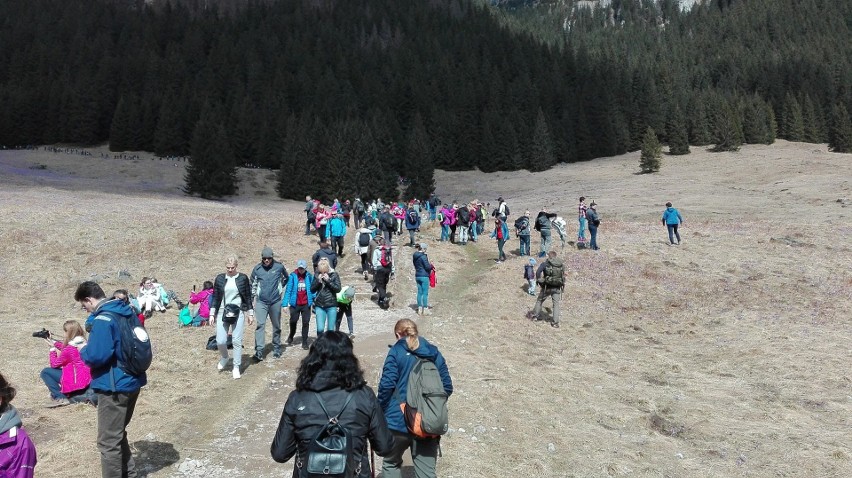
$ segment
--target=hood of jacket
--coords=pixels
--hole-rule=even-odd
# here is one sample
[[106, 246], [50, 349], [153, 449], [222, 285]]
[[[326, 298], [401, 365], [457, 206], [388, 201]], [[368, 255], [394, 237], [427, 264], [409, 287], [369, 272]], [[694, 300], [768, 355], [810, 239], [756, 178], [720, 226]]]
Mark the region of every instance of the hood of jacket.
[[103, 311], [111, 313], [120, 316], [129, 317], [133, 317], [136, 315], [130, 306], [123, 301], [118, 299], [112, 299], [101, 303], [97, 307], [95, 311], [95, 315]]
[[335, 379], [335, 374], [333, 370], [323, 368], [315, 375], [307, 389], [315, 392], [319, 392], [336, 388], [343, 388]]
[[413, 351], [409, 351], [407, 343], [406, 338], [400, 339], [402, 347], [403, 347], [417, 357], [434, 362], [438, 355], [438, 349], [424, 338], [422, 337], [418, 337], [419, 345], [417, 349]]
[[22, 423], [19, 413], [13, 405], [8, 404], [0, 416], [0, 434], [6, 433], [9, 430], [14, 427], [20, 427]]

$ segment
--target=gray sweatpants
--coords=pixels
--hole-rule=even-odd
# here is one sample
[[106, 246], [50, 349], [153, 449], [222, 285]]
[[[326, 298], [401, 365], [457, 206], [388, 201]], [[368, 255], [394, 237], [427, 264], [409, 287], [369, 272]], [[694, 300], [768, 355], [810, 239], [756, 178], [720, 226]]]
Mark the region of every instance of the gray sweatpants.
[[280, 322], [281, 312], [280, 301], [271, 305], [258, 300], [255, 306], [256, 321], [255, 342], [255, 354], [262, 354], [265, 346], [265, 326], [268, 317], [272, 324], [272, 342], [274, 351], [280, 351], [281, 347], [281, 326]]
[[401, 470], [404, 452], [410, 449], [416, 478], [436, 478], [436, 465], [439, 443], [437, 439], [417, 439], [409, 434], [392, 431], [394, 443], [391, 453], [383, 459], [382, 472], [382, 478], [402, 478]]

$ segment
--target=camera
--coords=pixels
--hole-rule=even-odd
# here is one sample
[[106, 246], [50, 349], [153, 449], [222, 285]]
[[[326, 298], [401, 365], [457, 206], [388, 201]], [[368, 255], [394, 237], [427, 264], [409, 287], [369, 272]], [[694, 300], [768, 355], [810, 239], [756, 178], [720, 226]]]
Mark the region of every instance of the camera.
[[33, 332], [32, 335], [34, 337], [46, 339], [49, 339], [51, 334], [50, 333], [46, 328], [43, 328], [39, 331]]

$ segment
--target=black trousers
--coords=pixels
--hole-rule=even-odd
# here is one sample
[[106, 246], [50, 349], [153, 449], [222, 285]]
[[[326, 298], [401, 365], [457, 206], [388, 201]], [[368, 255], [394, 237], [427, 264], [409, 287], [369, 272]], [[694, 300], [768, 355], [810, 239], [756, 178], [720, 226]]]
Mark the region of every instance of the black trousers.
[[374, 284], [376, 288], [378, 295], [378, 300], [380, 304], [386, 300], [386, 294], [387, 296], [386, 288], [389, 281], [390, 273], [390, 269], [383, 267], [377, 267], [374, 272]]
[[300, 306], [290, 306], [290, 332], [288, 338], [288, 342], [294, 338], [300, 315], [302, 320], [302, 342], [303, 344], [307, 343], [311, 312], [310, 306], [306, 305]]

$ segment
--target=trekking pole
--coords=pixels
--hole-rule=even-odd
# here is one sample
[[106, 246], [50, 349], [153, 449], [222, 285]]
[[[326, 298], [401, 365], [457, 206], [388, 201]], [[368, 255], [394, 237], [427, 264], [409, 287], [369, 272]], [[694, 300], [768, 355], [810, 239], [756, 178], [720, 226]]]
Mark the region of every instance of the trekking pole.
[[373, 450], [372, 446], [370, 446], [371, 464], [370, 462], [371, 472], [371, 478], [375, 478], [376, 476], [375, 461], [375, 454]]

